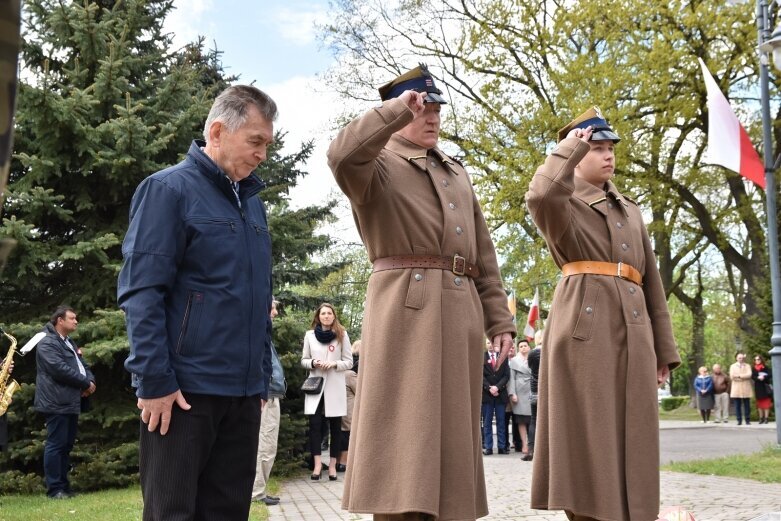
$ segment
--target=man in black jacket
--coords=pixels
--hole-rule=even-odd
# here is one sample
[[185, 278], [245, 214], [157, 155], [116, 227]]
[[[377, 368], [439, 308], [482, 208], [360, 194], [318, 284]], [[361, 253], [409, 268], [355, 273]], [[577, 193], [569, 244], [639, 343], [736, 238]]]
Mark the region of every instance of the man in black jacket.
[[498, 454], [509, 454], [505, 415], [505, 411], [508, 400], [508, 394], [506, 388], [510, 375], [507, 358], [499, 364], [500, 345], [495, 350], [490, 342], [486, 342], [487, 350], [483, 370], [483, 389], [482, 408], [483, 430], [483, 455], [493, 455], [493, 436], [492, 421], [495, 414], [496, 418]]
[[60, 306], [55, 311], [44, 329], [46, 336], [38, 344], [36, 354], [37, 369], [35, 403], [35, 409], [44, 415], [47, 432], [44, 454], [44, 471], [48, 497], [54, 499], [65, 499], [73, 496], [68, 479], [68, 473], [70, 469], [70, 455], [76, 436], [78, 416], [81, 411], [82, 398], [91, 395], [96, 389], [94, 376], [82, 358], [80, 348], [67, 336], [76, 330], [78, 323], [74, 310], [66, 306]]

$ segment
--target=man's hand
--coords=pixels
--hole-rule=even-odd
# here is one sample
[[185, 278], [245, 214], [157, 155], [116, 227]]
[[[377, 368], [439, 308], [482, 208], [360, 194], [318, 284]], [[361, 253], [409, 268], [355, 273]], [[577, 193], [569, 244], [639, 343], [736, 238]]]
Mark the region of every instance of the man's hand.
[[591, 137], [593, 130], [592, 125], [584, 129], [573, 129], [568, 132], [567, 138], [574, 137], [580, 139], [585, 142], [588, 142]]
[[669, 366], [665, 364], [665, 365], [657, 369], [657, 385], [661, 388], [665, 383], [669, 377], [670, 373]]
[[507, 332], [495, 335], [492, 339], [492, 345], [495, 352], [500, 345], [501, 349], [495, 369], [495, 370], [499, 369], [506, 359], [513, 344], [513, 339], [511, 333]]
[[406, 90], [399, 97], [413, 113], [416, 119], [422, 114], [425, 108], [424, 101], [426, 93], [419, 93], [413, 90]]
[[148, 432], [154, 432], [160, 425], [160, 434], [165, 435], [170, 427], [172, 407], [174, 403], [184, 410], [190, 410], [191, 406], [186, 401], [180, 390], [163, 397], [147, 399], [141, 398], [138, 399], [137, 406], [141, 411], [141, 421], [148, 425]]
[[96, 389], [96, 386], [94, 382], [90, 382], [90, 384], [89, 388], [88, 388], [82, 392], [81, 396], [83, 397], [87, 397], [94, 393]]
[[497, 386], [490, 386], [489, 389], [490, 394], [495, 397], [499, 395], [499, 391]]

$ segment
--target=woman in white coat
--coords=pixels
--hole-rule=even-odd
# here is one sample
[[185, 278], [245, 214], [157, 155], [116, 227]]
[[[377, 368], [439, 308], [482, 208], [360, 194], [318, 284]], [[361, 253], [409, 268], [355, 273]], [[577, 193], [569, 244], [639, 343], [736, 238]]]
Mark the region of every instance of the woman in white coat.
[[305, 334], [301, 364], [303, 368], [310, 369], [309, 377], [324, 377], [323, 385], [320, 394], [305, 394], [304, 413], [309, 416], [309, 443], [314, 462], [314, 469], [311, 480], [319, 480], [322, 472], [321, 447], [323, 421], [327, 420], [330, 430], [330, 451], [329, 480], [336, 480], [336, 468], [341, 446], [341, 419], [346, 413], [345, 371], [351, 369], [353, 362], [349, 338], [344, 328], [339, 322], [333, 306], [324, 302], [317, 308], [311, 325], [312, 329]]

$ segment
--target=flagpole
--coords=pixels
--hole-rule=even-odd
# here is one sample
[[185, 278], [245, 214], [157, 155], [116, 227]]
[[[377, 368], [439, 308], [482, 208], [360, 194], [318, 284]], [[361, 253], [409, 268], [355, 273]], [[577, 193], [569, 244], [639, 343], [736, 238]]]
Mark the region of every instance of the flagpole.
[[773, 373], [776, 377], [774, 388], [774, 396], [777, 442], [781, 446], [781, 377], [781, 317], [781, 284], [779, 278], [779, 255], [776, 202], [776, 188], [774, 172], [774, 156], [769, 98], [769, 72], [768, 67], [769, 55], [768, 50], [781, 44], [777, 38], [770, 39], [768, 4], [766, 0], [757, 0], [757, 16], [760, 68], [761, 107], [763, 133], [763, 145], [766, 188], [765, 186], [767, 213], [767, 239], [769, 255], [773, 317], [770, 354], [772, 362]]

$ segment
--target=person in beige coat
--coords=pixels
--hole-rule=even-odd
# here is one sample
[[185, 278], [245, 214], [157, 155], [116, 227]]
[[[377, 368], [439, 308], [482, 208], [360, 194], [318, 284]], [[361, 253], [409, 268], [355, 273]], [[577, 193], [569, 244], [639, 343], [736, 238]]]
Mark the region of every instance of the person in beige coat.
[[746, 356], [744, 352], [740, 351], [736, 353], [736, 362], [730, 366], [729, 375], [732, 382], [730, 392], [730, 397], [733, 401], [738, 425], [742, 425], [744, 419], [746, 425], [750, 425], [750, 400], [753, 395], [753, 385], [751, 365], [745, 362]]
[[309, 416], [309, 444], [314, 463], [312, 479], [319, 480], [322, 471], [321, 448], [323, 420], [328, 422], [330, 431], [330, 463], [328, 471], [330, 480], [336, 480], [336, 466], [339, 456], [341, 444], [341, 421], [346, 412], [345, 372], [353, 367], [353, 361], [349, 336], [339, 321], [334, 308], [330, 303], [322, 303], [315, 312], [311, 327], [304, 337], [301, 366], [310, 370], [309, 377], [323, 377], [324, 381], [320, 393], [305, 395], [304, 414]]
[[379, 89], [383, 103], [345, 126], [328, 150], [329, 165], [339, 185], [351, 202], [355, 221], [374, 269], [368, 283], [362, 333], [362, 351], [342, 507], [352, 512], [373, 513], [375, 520], [473, 520], [488, 514], [480, 441], [480, 415], [484, 335], [501, 346], [501, 360], [507, 356], [515, 331], [491, 238], [469, 177], [463, 166], [437, 148], [441, 105], [446, 102], [423, 65], [406, 73]]
[[556, 287], [545, 335], [545, 349], [540, 369], [538, 422], [535, 443], [531, 504], [534, 509], [563, 509], [570, 520], [633, 521], [656, 521], [659, 508], [659, 449], [657, 388], [680, 362], [674, 339], [664, 290], [651, 243], [639, 208], [610, 182], [615, 168], [614, 146], [619, 139], [595, 106], [559, 131], [559, 142], [532, 179], [526, 198], [531, 217], [544, 237], [555, 263], [563, 270], [563, 277]]

